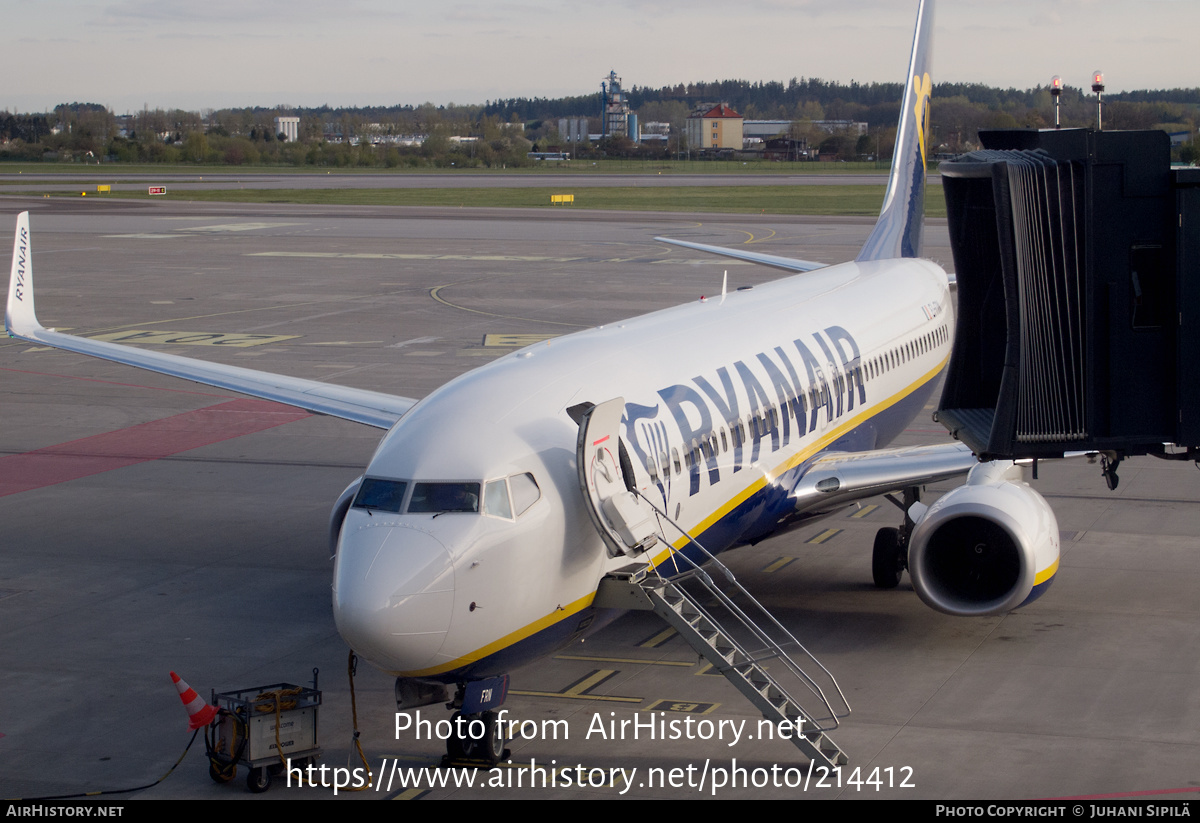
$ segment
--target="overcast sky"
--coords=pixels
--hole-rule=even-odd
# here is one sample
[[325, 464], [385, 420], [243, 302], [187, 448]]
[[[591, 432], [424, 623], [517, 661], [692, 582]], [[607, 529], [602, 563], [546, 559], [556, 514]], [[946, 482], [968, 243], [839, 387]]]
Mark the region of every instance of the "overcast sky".
[[[755, 81], [815, 77], [846, 82], [900, 81], [909, 52], [916, 0], [611, 0], [605, 4], [563, 0], [448, 0], [444, 3], [372, 0], [0, 0], [4, 24], [0, 36], [6, 67], [0, 109], [37, 112], [71, 101], [102, 103], [119, 113], [150, 107], [195, 109], [277, 104], [349, 106], [436, 103], [477, 103], [496, 98], [576, 95], [594, 92], [611, 69], [630, 87], [733, 78]], [[1109, 90], [1200, 86], [1200, 1], [1178, 0], [941, 0], [937, 9], [934, 78], [1028, 89], [1059, 73], [1070, 86], [1085, 86], [1093, 69], [1104, 70]]]

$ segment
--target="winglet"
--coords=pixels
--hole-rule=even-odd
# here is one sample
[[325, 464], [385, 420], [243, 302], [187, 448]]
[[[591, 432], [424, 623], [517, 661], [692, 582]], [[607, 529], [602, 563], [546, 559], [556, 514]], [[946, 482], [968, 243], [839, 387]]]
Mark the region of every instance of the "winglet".
[[19, 337], [41, 329], [35, 314], [32, 278], [32, 268], [29, 223], [29, 215], [27, 211], [19, 214], [17, 218], [11, 271], [6, 312], [6, 328], [10, 336]]
[[413, 399], [346, 387], [194, 359], [158, 351], [148, 351], [107, 341], [78, 337], [42, 327], [35, 315], [32, 275], [29, 217], [27, 212], [18, 215], [6, 314], [6, 327], [10, 336], [42, 345], [173, 376], [382, 428], [388, 429], [417, 402]]
[[927, 142], [930, 118], [932, 34], [935, 0], [920, 0], [905, 92], [900, 115], [891, 172], [879, 220], [856, 259], [862, 261], [920, 256], [923, 222]]

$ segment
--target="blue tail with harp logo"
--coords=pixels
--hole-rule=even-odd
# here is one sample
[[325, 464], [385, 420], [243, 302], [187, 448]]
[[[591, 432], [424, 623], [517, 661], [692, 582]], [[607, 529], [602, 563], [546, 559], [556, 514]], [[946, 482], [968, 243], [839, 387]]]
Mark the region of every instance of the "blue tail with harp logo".
[[930, 111], [932, 34], [935, 0], [920, 0], [905, 93], [901, 110], [892, 167], [884, 202], [878, 222], [856, 259], [864, 261], [919, 257], [922, 238], [927, 148]]

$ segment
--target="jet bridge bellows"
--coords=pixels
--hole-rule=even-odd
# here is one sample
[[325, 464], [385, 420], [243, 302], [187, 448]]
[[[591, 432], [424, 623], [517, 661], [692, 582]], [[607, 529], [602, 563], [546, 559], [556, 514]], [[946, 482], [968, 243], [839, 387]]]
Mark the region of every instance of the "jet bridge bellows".
[[1200, 350], [1200, 271], [1200, 169], [1171, 169], [1167, 134], [1156, 131], [1119, 132], [1002, 130], [980, 132], [983, 149], [941, 165], [958, 289], [958, 319], [952, 358], [936, 418], [983, 459], [1055, 457], [1070, 451], [1102, 451], [1117, 456], [1164, 452], [1166, 443], [1200, 447], [1200, 366], [1191, 355]]

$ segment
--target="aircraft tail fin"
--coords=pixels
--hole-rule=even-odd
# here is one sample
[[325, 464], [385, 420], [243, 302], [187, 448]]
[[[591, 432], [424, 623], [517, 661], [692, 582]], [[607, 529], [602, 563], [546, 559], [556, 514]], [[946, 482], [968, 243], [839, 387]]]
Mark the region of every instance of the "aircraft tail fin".
[[923, 222], [927, 145], [930, 111], [932, 34], [935, 0], [920, 0], [905, 91], [899, 121], [891, 171], [883, 206], [877, 223], [856, 259], [862, 261], [920, 256]]
[[29, 223], [29, 215], [27, 211], [18, 215], [16, 226], [6, 314], [6, 328], [10, 336], [20, 336], [20, 332], [40, 328], [34, 309], [34, 297], [32, 287], [32, 266]]

